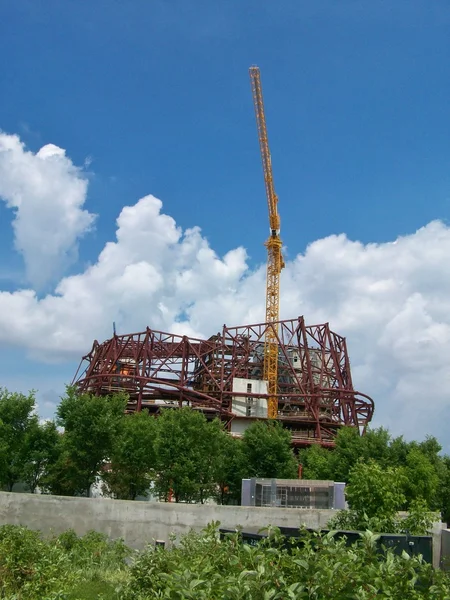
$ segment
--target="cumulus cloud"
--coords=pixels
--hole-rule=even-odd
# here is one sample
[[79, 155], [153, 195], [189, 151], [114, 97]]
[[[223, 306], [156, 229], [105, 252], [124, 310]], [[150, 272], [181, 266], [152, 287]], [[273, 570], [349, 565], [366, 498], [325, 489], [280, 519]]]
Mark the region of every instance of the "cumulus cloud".
[[39, 289], [62, 274], [65, 268], [77, 258], [77, 240], [92, 227], [94, 215], [83, 209], [87, 191], [87, 180], [80, 168], [76, 167], [66, 155], [64, 150], [52, 144], [45, 145], [36, 153], [27, 150], [18, 136], [0, 133], [0, 196], [14, 212], [13, 224], [15, 237], [15, 247], [23, 256], [29, 282]]
[[[444, 435], [448, 415], [450, 327], [450, 228], [440, 222], [432, 222], [417, 231], [389, 243], [364, 245], [341, 234], [314, 241], [304, 252], [288, 262], [282, 276], [282, 318], [293, 318], [303, 314], [308, 323], [330, 322], [331, 328], [347, 337], [355, 387], [376, 400], [376, 423], [388, 425], [396, 434], [421, 437], [426, 433]], [[161, 201], [150, 194], [133, 205], [124, 207], [117, 219], [116, 239], [106, 244], [96, 261], [83, 272], [61, 279], [54, 292], [40, 299], [32, 289], [0, 293], [0, 343], [20, 347], [39, 360], [78, 359], [90, 349], [93, 339], [103, 340], [111, 335], [114, 320], [119, 332], [142, 331], [145, 326], [189, 335], [208, 336], [218, 331], [225, 322], [229, 326], [263, 321], [264, 317], [265, 267], [249, 270], [245, 248], [232, 249], [222, 257], [216, 254], [198, 228], [182, 230], [171, 216], [164, 214]], [[65, 208], [70, 212], [74, 206], [69, 203]]]
[[194, 305], [206, 295], [220, 304], [220, 295], [236, 293], [247, 270], [245, 249], [239, 248], [231, 251], [221, 258], [212, 250], [197, 227], [182, 232], [173, 219], [161, 212], [162, 202], [153, 196], [146, 196], [133, 206], [124, 206], [117, 220], [116, 242], [107, 242], [97, 261], [82, 273], [61, 279], [54, 292], [40, 299], [32, 289], [0, 293], [0, 340], [27, 348], [35, 356], [45, 358], [63, 357], [72, 358], [87, 350], [94, 337], [101, 339], [111, 333], [113, 320], [121, 331], [144, 329], [147, 324], [155, 328], [184, 330], [192, 334], [206, 333], [217, 317], [223, 318], [218, 308], [208, 317], [196, 321], [195, 325], [179, 322], [184, 314], [188, 320]]

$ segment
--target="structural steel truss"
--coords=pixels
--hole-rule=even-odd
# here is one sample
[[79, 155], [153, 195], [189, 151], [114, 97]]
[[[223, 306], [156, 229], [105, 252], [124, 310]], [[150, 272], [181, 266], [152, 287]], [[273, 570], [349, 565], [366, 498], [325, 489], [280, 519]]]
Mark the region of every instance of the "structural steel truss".
[[331, 331], [328, 324], [308, 326], [300, 316], [298, 319], [236, 327], [224, 327], [221, 333], [204, 340], [147, 329], [141, 333], [117, 335], [102, 343], [94, 342], [92, 349], [82, 360], [73, 381], [80, 391], [103, 395], [123, 390], [129, 395], [128, 412], [145, 410], [156, 413], [163, 407], [179, 407], [187, 405], [203, 411], [209, 416], [219, 416], [232, 430], [231, 421], [240, 418], [233, 412], [232, 399], [241, 396], [267, 399], [268, 395], [233, 391], [233, 379], [263, 380], [264, 344], [268, 327], [272, 328], [278, 342], [278, 418], [291, 432], [293, 445], [307, 445], [313, 443], [332, 445], [338, 429], [344, 425], [358, 427], [362, 434], [372, 418], [374, 407], [373, 399], [353, 389], [345, 338]]

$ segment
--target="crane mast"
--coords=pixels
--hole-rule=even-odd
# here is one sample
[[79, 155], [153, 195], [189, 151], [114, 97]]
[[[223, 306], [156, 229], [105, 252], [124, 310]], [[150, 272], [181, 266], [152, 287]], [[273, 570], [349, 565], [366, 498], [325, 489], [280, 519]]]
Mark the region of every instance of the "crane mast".
[[269, 148], [260, 75], [260, 70], [256, 65], [249, 68], [255, 112], [263, 169], [266, 193], [268, 203], [270, 235], [265, 244], [268, 252], [266, 290], [266, 321], [267, 325], [264, 348], [264, 378], [268, 383], [268, 418], [273, 419], [277, 418], [278, 410], [278, 332], [280, 293], [280, 274], [284, 266], [282, 254], [282, 242], [280, 236], [280, 219], [277, 206], [278, 198], [274, 189], [271, 159]]

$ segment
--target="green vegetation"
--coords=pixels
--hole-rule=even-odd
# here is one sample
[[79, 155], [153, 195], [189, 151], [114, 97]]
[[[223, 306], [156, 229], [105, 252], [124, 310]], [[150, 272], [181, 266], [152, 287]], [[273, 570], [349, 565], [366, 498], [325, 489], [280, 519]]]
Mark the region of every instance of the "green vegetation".
[[333, 529], [362, 531], [367, 530], [394, 533], [409, 533], [413, 535], [426, 535], [440, 516], [430, 511], [426, 502], [423, 498], [412, 500], [408, 507], [408, 514], [407, 518], [401, 518], [398, 514], [405, 502], [404, 490], [407, 482], [401, 470], [388, 467], [384, 469], [372, 459], [367, 462], [357, 462], [355, 466], [350, 472], [348, 485], [346, 489], [346, 497], [351, 510], [341, 511], [329, 522], [329, 527]]
[[[39, 423], [33, 392], [27, 396], [0, 389], [0, 485], [9, 491], [19, 481], [32, 491], [39, 487], [43, 492], [67, 495], [88, 495], [92, 483], [101, 478], [105, 492], [114, 498], [133, 500], [151, 490], [165, 500], [202, 503], [211, 498], [221, 503], [239, 502], [242, 477], [296, 478], [299, 461], [303, 466], [303, 477], [347, 482], [346, 495], [351, 509], [337, 514], [330, 526], [336, 529], [355, 529], [363, 531], [360, 541], [352, 547], [330, 535], [302, 533], [302, 546], [289, 546], [276, 532], [255, 547], [242, 544], [237, 535], [221, 541], [213, 525], [202, 534], [187, 535], [172, 550], [151, 547], [140, 553], [133, 552], [120, 541], [111, 542], [94, 531], [80, 538], [71, 530], [51, 540], [42, 540], [39, 534], [22, 527], [0, 526], [0, 599], [80, 600], [94, 598], [106, 600], [187, 599], [337, 599], [369, 600], [375, 598], [450, 599], [450, 580], [444, 572], [434, 571], [418, 557], [398, 556], [389, 551], [382, 555], [376, 548], [376, 536], [369, 531], [425, 534], [440, 511], [446, 520], [450, 515], [450, 457], [442, 456], [439, 442], [430, 436], [422, 442], [407, 442], [402, 438], [392, 438], [384, 428], [376, 429], [361, 438], [353, 428], [340, 430], [334, 451], [313, 446], [293, 455], [289, 434], [276, 422], [255, 422], [239, 440], [227, 435], [218, 419], [209, 423], [202, 413], [186, 408], [176, 410], [164, 409], [156, 420], [146, 414], [124, 415], [126, 397], [120, 393], [101, 398], [78, 394], [69, 387], [59, 406], [55, 422]], [[400, 519], [397, 511], [408, 510], [408, 517]]]
[[165, 409], [157, 419], [150, 418], [146, 413], [125, 415], [126, 397], [122, 394], [100, 397], [77, 393], [70, 386], [58, 406], [55, 424], [51, 422], [40, 425], [36, 415], [34, 393], [25, 396], [0, 389], [0, 488], [11, 490], [15, 483], [22, 482], [30, 492], [39, 487], [42, 492], [60, 495], [88, 495], [92, 484], [101, 477], [104, 492], [114, 498], [134, 500], [148, 492], [150, 488], [163, 499], [171, 498], [176, 502], [204, 502], [211, 498], [220, 503], [240, 503], [241, 479], [249, 476], [272, 477], [296, 477], [298, 464], [290, 445], [290, 435], [277, 423], [257, 422], [246, 431], [242, 439], [234, 439], [228, 435], [219, 420], [208, 422], [202, 413], [186, 408], [177, 410]]
[[217, 533], [217, 524], [211, 524], [202, 534], [190, 532], [172, 549], [149, 547], [141, 553], [130, 551], [120, 540], [111, 542], [95, 531], [79, 538], [70, 530], [53, 539], [43, 540], [38, 533], [16, 526], [0, 526], [0, 598], [7, 600], [151, 600], [159, 598], [185, 600], [272, 600], [299, 599], [370, 600], [377, 598], [442, 600], [450, 595], [450, 580], [447, 575], [423, 562], [421, 557], [397, 556], [390, 549], [383, 555], [376, 550], [376, 535], [366, 532], [357, 543], [347, 547], [345, 540], [336, 540], [332, 533], [324, 535], [301, 532], [301, 544], [287, 544], [275, 529], [255, 547], [242, 544], [237, 533], [221, 541]]
[[[368, 431], [363, 437], [355, 429], [344, 428], [338, 433], [335, 450], [327, 450], [316, 445], [300, 451], [299, 460], [303, 467], [303, 478], [308, 479], [328, 479], [347, 482], [346, 496], [351, 507], [370, 518], [384, 519], [389, 503], [395, 505], [397, 510], [417, 510], [417, 506], [425, 506], [429, 511], [440, 512], [444, 521], [450, 520], [450, 457], [440, 454], [442, 448], [434, 437], [429, 436], [422, 442], [407, 442], [402, 437], [392, 438], [387, 430], [383, 428]], [[365, 507], [363, 511], [358, 495], [363, 493]], [[358, 479], [365, 482], [365, 493], [358, 484]]]
[[60, 436], [58, 444], [58, 459], [49, 469], [46, 484], [51, 493], [68, 495], [83, 494], [89, 495], [90, 488], [102, 470], [106, 458], [110, 456], [118, 439], [124, 428], [124, 412], [126, 404], [126, 396], [119, 394], [102, 397], [96, 397], [86, 394], [77, 394], [73, 388], [68, 388], [66, 395], [61, 401], [57, 411], [57, 425], [64, 429], [64, 435]]
[[289, 433], [277, 422], [258, 421], [248, 428], [241, 440], [228, 436], [219, 420], [208, 422], [202, 413], [189, 409], [164, 409], [156, 420], [144, 413], [125, 416], [126, 395], [117, 393], [103, 398], [79, 393], [69, 386], [58, 407], [55, 422], [39, 423], [33, 391], [26, 396], [0, 389], [0, 488], [10, 490], [20, 481], [28, 490], [61, 495], [88, 495], [92, 484], [101, 478], [104, 493], [114, 498], [134, 500], [151, 490], [163, 500], [170, 498], [176, 502], [205, 502], [210, 499], [222, 504], [240, 503], [241, 478], [252, 477], [296, 478], [301, 462], [305, 479], [328, 479], [347, 482], [347, 498], [352, 510], [339, 517], [347, 526], [397, 530], [404, 525], [396, 522], [395, 511], [404, 510], [420, 513], [440, 512], [444, 520], [450, 520], [450, 457], [441, 455], [441, 447], [435, 438], [429, 436], [422, 442], [407, 442], [401, 437], [394, 438], [383, 428], [370, 430], [362, 437], [353, 427], [339, 430], [335, 449], [329, 450], [316, 445], [302, 450], [295, 456], [290, 446]]
[[[23, 479], [27, 479], [31, 488], [36, 485], [39, 475], [34, 473], [31, 465], [38, 461], [46, 461], [48, 457], [43, 440], [48, 434], [47, 428], [40, 426], [38, 418], [34, 411], [35, 407], [35, 400], [33, 391], [27, 396], [16, 393], [10, 393], [0, 388], [0, 481], [8, 490], [12, 490], [14, 484]], [[44, 451], [42, 456], [40, 450]]]
[[124, 546], [122, 541], [109, 542], [104, 536], [92, 531], [83, 537], [77, 537], [73, 531], [67, 531], [58, 537], [48, 540], [43, 540], [38, 533], [19, 526], [4, 525], [0, 529], [0, 598], [11, 600], [25, 600], [29, 599], [58, 600], [101, 598], [110, 599], [119, 598], [115, 590], [127, 577], [125, 558], [131, 557], [131, 550]]
[[154, 441], [155, 441], [156, 422], [145, 413], [136, 413], [124, 419], [118, 437], [112, 445], [111, 456], [111, 469], [102, 475], [106, 483], [105, 491], [119, 499], [135, 500], [137, 496], [144, 495], [148, 491], [154, 475], [155, 463]]

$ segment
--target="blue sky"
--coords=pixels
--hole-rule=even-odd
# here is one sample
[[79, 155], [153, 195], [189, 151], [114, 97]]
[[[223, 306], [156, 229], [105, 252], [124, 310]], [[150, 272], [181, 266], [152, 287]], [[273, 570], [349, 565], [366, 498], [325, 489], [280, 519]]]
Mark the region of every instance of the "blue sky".
[[[268, 232], [264, 190], [247, 67], [256, 63], [261, 69], [276, 189], [279, 196], [283, 239], [291, 260], [317, 240], [341, 233], [364, 244], [385, 243], [409, 234], [437, 219], [447, 222], [450, 209], [450, 137], [448, 112], [450, 40], [450, 5], [443, 1], [372, 1], [230, 0], [226, 2], [159, 0], [90, 0], [17, 0], [0, 4], [0, 129], [7, 134], [17, 134], [32, 153], [50, 142], [64, 149], [75, 165], [84, 166], [89, 185], [84, 209], [98, 215], [95, 227], [80, 240], [77, 260], [65, 268], [65, 276], [81, 273], [96, 259], [107, 241], [114, 240], [117, 218], [123, 207], [150, 193], [163, 200], [163, 209], [184, 229], [197, 226], [219, 257], [242, 244], [248, 253], [248, 268], [255, 271], [265, 260], [264, 240]], [[0, 358], [0, 377], [11, 386], [36, 383], [42, 393], [57, 392], [74, 371], [75, 358], [49, 367], [13, 338], [4, 338]], [[0, 201], [0, 289], [10, 293], [29, 286], [22, 255], [14, 250], [13, 211]], [[61, 274], [36, 291], [39, 298], [53, 293]], [[350, 328], [342, 333], [353, 335], [356, 348], [360, 335]]]

